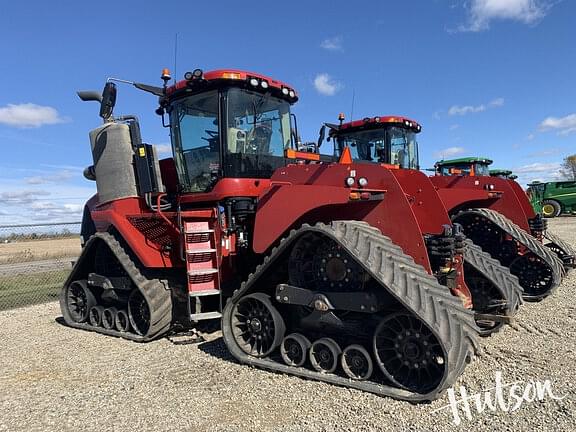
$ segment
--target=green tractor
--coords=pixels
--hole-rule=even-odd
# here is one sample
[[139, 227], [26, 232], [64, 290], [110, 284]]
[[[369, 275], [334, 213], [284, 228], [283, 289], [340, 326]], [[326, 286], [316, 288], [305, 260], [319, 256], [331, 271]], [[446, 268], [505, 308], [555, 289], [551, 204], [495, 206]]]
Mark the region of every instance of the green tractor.
[[550, 218], [556, 217], [562, 214], [572, 214], [576, 213], [576, 181], [570, 181], [544, 182], [533, 182], [529, 184], [528, 195], [536, 212], [539, 207], [543, 216]]

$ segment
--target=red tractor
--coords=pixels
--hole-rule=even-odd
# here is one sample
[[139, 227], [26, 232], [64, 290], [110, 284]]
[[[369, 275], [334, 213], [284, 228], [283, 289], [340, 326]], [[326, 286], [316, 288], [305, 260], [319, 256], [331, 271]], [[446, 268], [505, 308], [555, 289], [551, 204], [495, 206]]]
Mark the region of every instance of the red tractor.
[[[531, 234], [557, 255], [567, 270], [575, 266], [576, 251], [567, 243], [546, 229], [547, 225], [541, 214], [536, 213], [530, 199], [517, 182], [511, 177], [493, 174], [489, 167], [492, 161], [485, 158], [472, 157], [449, 161], [440, 161], [435, 164], [436, 176], [432, 178], [433, 183], [441, 189], [441, 195], [446, 199], [450, 212], [460, 211], [470, 206], [459, 201], [459, 189], [470, 189], [473, 194], [480, 187], [490, 190], [496, 191], [500, 198], [489, 208], [502, 214], [518, 227]], [[507, 262], [514, 258], [498, 248], [502, 245], [507, 249], [511, 249], [515, 236], [505, 230], [500, 234], [503, 236], [501, 240], [485, 238], [478, 241], [483, 241], [485, 247], [493, 256], [497, 256], [500, 261]], [[462, 222], [476, 225], [470, 221], [470, 216], [461, 215]], [[486, 214], [482, 216], [475, 216], [474, 219], [483, 218], [494, 219]], [[466, 177], [475, 177], [466, 181]], [[537, 301], [543, 296], [536, 296]]]
[[[193, 71], [172, 86], [166, 70], [163, 88], [133, 82], [133, 86], [159, 96], [158, 112], [171, 133], [173, 157], [158, 161], [153, 146], [143, 143], [135, 116], [112, 117], [117, 91], [111, 79], [102, 92], [79, 92], [81, 99], [99, 101], [104, 124], [90, 133], [94, 165], [85, 171], [85, 176], [96, 181], [98, 193], [86, 204], [82, 228], [83, 250], [62, 290], [60, 301], [63, 316], [68, 326], [139, 341], [149, 341], [178, 328], [195, 326], [199, 321], [220, 318], [225, 345], [241, 363], [412, 401], [431, 400], [453, 384], [473, 355], [477, 333], [493, 332], [519, 308], [521, 290], [515, 278], [487, 254], [470, 244], [453, 224], [428, 178], [415, 170], [404, 171], [353, 161], [347, 148], [338, 159], [300, 151], [296, 122], [289, 108], [299, 99], [291, 86], [259, 74], [233, 70]], [[405, 153], [416, 149], [406, 142]]]
[[[562, 249], [565, 242], [546, 232], [544, 221], [533, 212], [532, 208], [520, 186], [515, 181], [486, 176], [437, 176], [429, 177], [432, 184], [452, 221], [461, 225], [466, 236], [506, 267], [518, 278], [524, 290], [523, 299], [537, 302], [550, 294], [559, 284], [564, 273], [563, 265], [553, 251], [566, 256], [570, 254]], [[417, 145], [407, 152], [403, 147], [406, 140], [415, 140], [415, 135], [421, 128], [415, 121], [399, 116], [379, 116], [337, 125], [330, 125], [330, 137], [334, 140], [336, 154], [346, 147], [351, 147], [353, 160], [384, 164], [388, 168], [392, 167], [400, 171], [416, 172], [419, 168]], [[403, 136], [398, 130], [408, 130], [412, 127], [414, 137]], [[549, 248], [543, 247], [544, 236], [552, 240]]]

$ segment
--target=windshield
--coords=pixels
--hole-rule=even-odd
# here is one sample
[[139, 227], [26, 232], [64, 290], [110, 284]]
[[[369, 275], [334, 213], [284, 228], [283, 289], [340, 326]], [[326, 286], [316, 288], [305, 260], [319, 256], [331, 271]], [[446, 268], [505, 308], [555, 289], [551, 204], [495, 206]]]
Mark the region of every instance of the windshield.
[[[269, 178], [277, 168], [285, 165], [284, 152], [291, 144], [290, 106], [288, 102], [268, 95], [236, 88], [219, 91], [215, 90], [187, 97], [175, 102], [171, 114], [172, 141], [174, 152], [174, 158], [180, 184], [185, 192], [205, 192], [211, 189], [220, 177], [238, 177]], [[227, 113], [225, 124], [219, 124], [220, 100], [219, 93], [225, 101], [222, 109]], [[222, 154], [222, 147], [227, 150]]]
[[[489, 164], [480, 163], [476, 163], [475, 166], [475, 175], [478, 176], [490, 176], [489, 168]], [[507, 178], [504, 176], [502, 176], [502, 178]]]
[[399, 165], [403, 169], [419, 169], [418, 156], [418, 149], [416, 135], [413, 131], [398, 127], [394, 127], [383, 128], [338, 134], [337, 138], [338, 146], [341, 153], [346, 145], [349, 147], [351, 152], [352, 158], [357, 161], [366, 161]]
[[217, 178], [220, 167], [220, 160], [218, 128], [218, 92], [214, 90], [206, 93], [191, 96], [174, 105], [174, 109], [171, 114], [172, 130], [172, 142], [174, 149], [174, 158], [179, 180], [185, 191], [192, 192], [202, 192], [210, 189]]
[[225, 171], [227, 176], [236, 177], [270, 177], [275, 169], [284, 165], [284, 153], [291, 143], [290, 106], [288, 102], [263, 94], [231, 87], [228, 91], [227, 104], [227, 149], [225, 157]]

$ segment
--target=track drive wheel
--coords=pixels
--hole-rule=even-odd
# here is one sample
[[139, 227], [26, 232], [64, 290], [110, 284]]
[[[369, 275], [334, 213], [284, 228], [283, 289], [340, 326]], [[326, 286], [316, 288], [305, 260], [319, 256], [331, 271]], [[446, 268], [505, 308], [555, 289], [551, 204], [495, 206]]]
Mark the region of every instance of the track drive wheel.
[[90, 289], [88, 288], [85, 280], [79, 280], [70, 284], [66, 289], [66, 306], [72, 320], [79, 323], [84, 322], [89, 318], [89, 312], [92, 307], [96, 305], [96, 300]]
[[539, 301], [550, 291], [550, 287], [554, 282], [554, 277], [552, 269], [539, 257], [532, 253], [528, 253], [514, 259], [510, 265], [510, 272], [514, 275], [518, 277], [520, 284], [524, 289], [524, 294], [523, 298], [527, 301]]
[[128, 301], [128, 314], [130, 323], [135, 333], [139, 335], [143, 335], [147, 334], [150, 324], [150, 310], [145, 298], [138, 289], [134, 289], [130, 295]]
[[231, 323], [233, 330], [233, 334], [237, 344], [246, 353], [255, 357], [266, 357], [280, 345], [284, 337], [285, 331], [285, 325], [282, 317], [278, 311], [272, 304], [269, 296], [263, 293], [254, 293], [244, 297], [236, 304], [232, 313], [232, 318]]
[[438, 386], [445, 372], [445, 355], [438, 340], [429, 328], [421, 321], [412, 315], [402, 312], [398, 312], [385, 317], [376, 328], [373, 339], [373, 348], [378, 365], [386, 377], [393, 383], [402, 388], [419, 393], [425, 393]]

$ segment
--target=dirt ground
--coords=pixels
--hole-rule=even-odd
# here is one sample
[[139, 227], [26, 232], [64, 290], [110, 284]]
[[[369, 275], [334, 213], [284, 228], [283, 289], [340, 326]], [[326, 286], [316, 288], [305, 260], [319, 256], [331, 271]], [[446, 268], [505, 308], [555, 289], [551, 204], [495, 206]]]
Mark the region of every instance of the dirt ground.
[[[65, 327], [56, 320], [60, 315], [58, 302], [0, 312], [0, 431], [122, 430], [179, 431], [450, 431], [576, 431], [576, 270], [572, 270], [554, 294], [539, 303], [525, 303], [511, 326], [492, 336], [480, 340], [481, 352], [467, 367], [453, 389], [457, 398], [461, 397], [463, 388], [468, 395], [483, 395], [485, 390], [494, 389], [499, 374], [504, 388], [504, 404], [478, 412], [472, 400], [469, 419], [460, 404], [458, 426], [450, 406], [450, 390], [433, 403], [416, 405], [323, 383], [268, 372], [241, 365], [234, 361], [220, 338], [200, 344], [187, 344], [187, 337], [167, 337], [151, 343], [140, 344]], [[551, 229], [576, 247], [576, 218], [562, 218], [551, 221]], [[513, 383], [516, 387], [522, 403], [513, 411], [514, 400], [508, 395]], [[550, 389], [535, 399], [537, 386]], [[521, 400], [527, 389], [529, 401]]]
[[77, 257], [81, 251], [80, 240], [77, 236], [71, 238], [38, 240], [34, 240], [5, 243], [0, 243], [0, 264], [25, 262], [66, 257]]

